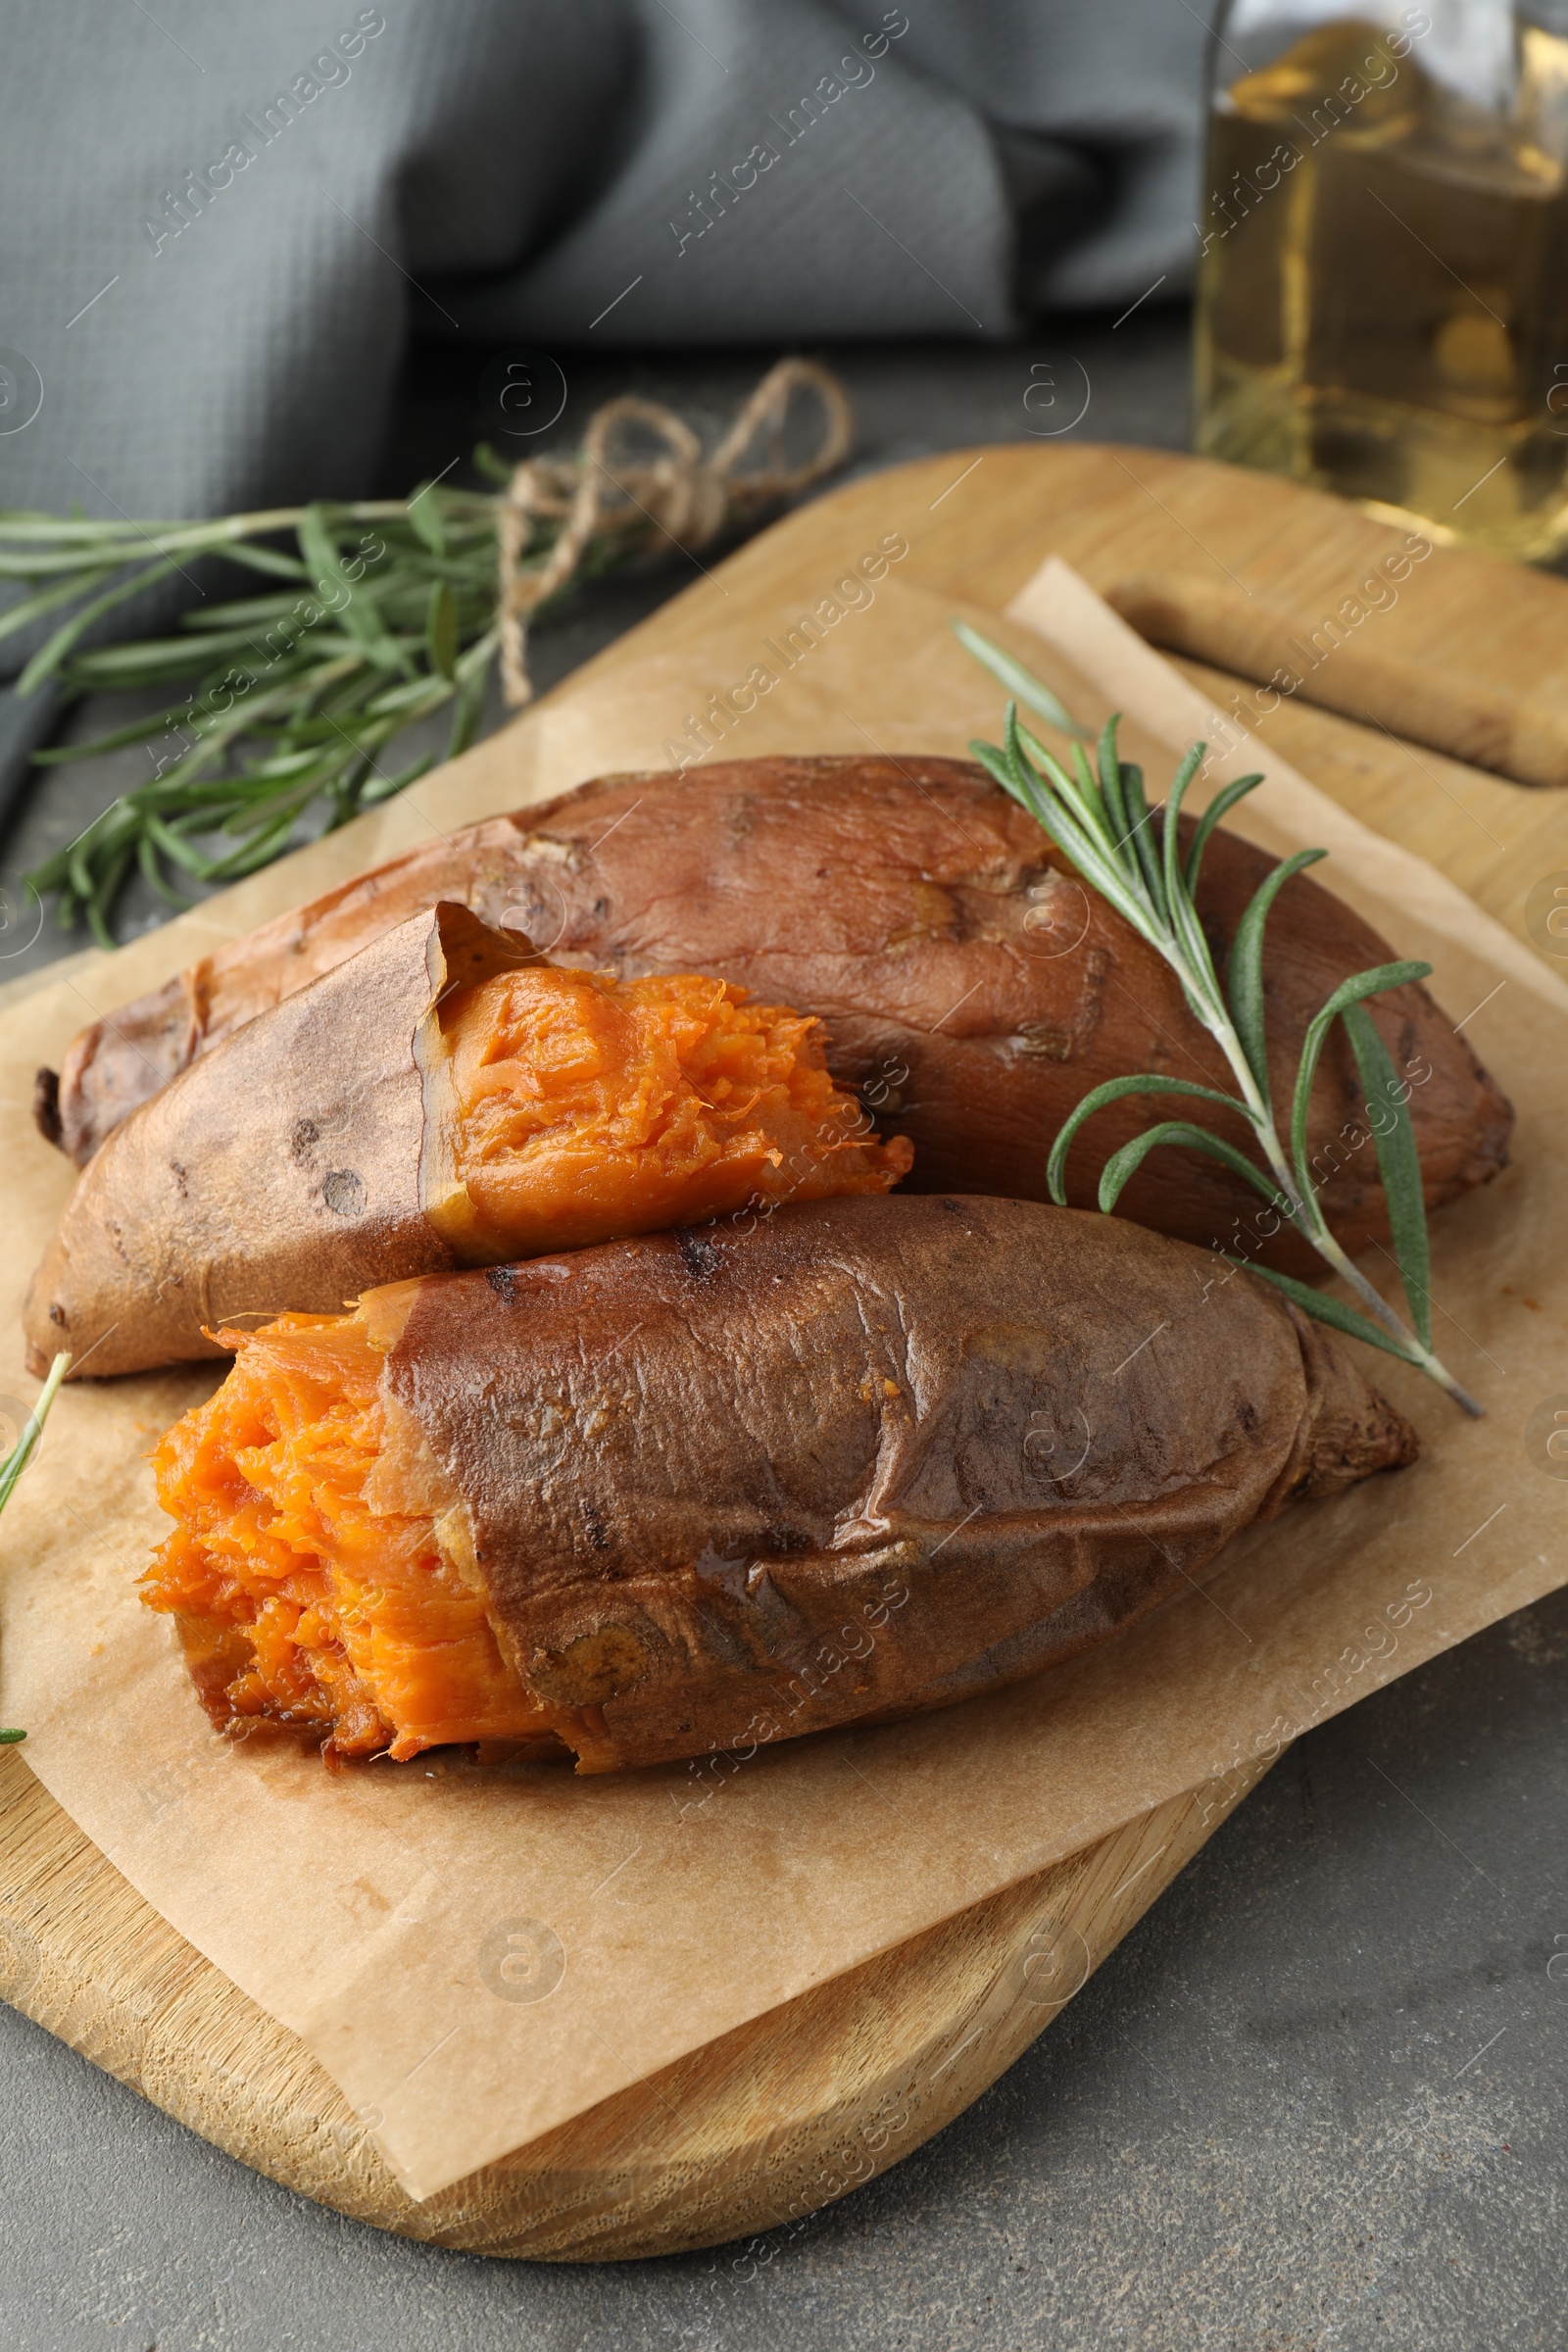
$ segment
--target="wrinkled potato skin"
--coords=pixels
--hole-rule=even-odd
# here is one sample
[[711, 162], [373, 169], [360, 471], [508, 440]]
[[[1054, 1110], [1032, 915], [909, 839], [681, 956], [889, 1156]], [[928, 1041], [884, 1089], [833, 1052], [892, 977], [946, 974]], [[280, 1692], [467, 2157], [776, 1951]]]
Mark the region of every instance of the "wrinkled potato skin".
[[1245, 1526], [1415, 1457], [1415, 1435], [1327, 1336], [1273, 1291], [1242, 1273], [1216, 1286], [1210, 1259], [1123, 1221], [1003, 1199], [896, 1197], [818, 1203], [417, 1285], [382, 1382], [423, 1434], [445, 1487], [466, 1504], [473, 1557], [504, 1650], [537, 1696], [584, 1712], [569, 1737], [589, 1772], [750, 1746], [875, 1715], [900, 1715], [1004, 1685], [1099, 1642], [1168, 1596]]
[[[439, 895], [527, 932], [553, 959], [633, 974], [700, 969], [824, 1019], [834, 1077], [860, 1090], [873, 1118], [915, 1142], [914, 1188], [1042, 1198], [1049, 1146], [1072, 1106], [1103, 1079], [1142, 1069], [1233, 1087], [1222, 1054], [1186, 1009], [1176, 978], [1102, 898], [1084, 889], [1033, 820], [971, 763], [916, 757], [776, 759], [716, 764], [687, 774], [615, 776], [410, 854], [240, 942], [74, 1042], [59, 1082], [59, 1140], [84, 1160], [129, 1101], [230, 1030]], [[1378, 999], [1368, 1008], [1407, 1084], [1429, 1208], [1457, 1197], [1505, 1165], [1512, 1109], [1425, 989], [1412, 984]], [[1285, 885], [1270, 918], [1265, 967], [1273, 1093], [1288, 1103], [1305, 1025], [1341, 978], [1393, 956], [1386, 944], [1327, 890], [1301, 875]], [[1120, 1211], [1160, 1231], [1302, 1274], [1316, 1270], [1314, 1255], [1243, 1181], [1205, 1155], [1159, 1151], [1123, 1192]], [[1352, 1253], [1389, 1233], [1354, 1058], [1336, 1028], [1314, 1090], [1310, 1135], [1330, 1225]], [[1208, 847], [1198, 905], [1220, 968], [1242, 911], [1273, 860], [1222, 828]], [[1072, 1202], [1090, 1206], [1109, 1153], [1156, 1118], [1184, 1115], [1172, 1098], [1129, 1098], [1100, 1113], [1074, 1147], [1067, 1170]], [[1194, 1114], [1225, 1131], [1225, 1114], [1204, 1105]]]
[[293, 1311], [336, 1311], [364, 1289], [460, 1263], [425, 1214], [421, 1166], [427, 1102], [415, 1040], [442, 989], [532, 957], [526, 940], [482, 927], [466, 907], [446, 904], [416, 915], [206, 1052], [113, 1130], [83, 1173], [30, 1286], [23, 1314], [30, 1367], [41, 1374], [56, 1348], [73, 1351], [70, 1379], [100, 1377], [223, 1354], [205, 1329]]

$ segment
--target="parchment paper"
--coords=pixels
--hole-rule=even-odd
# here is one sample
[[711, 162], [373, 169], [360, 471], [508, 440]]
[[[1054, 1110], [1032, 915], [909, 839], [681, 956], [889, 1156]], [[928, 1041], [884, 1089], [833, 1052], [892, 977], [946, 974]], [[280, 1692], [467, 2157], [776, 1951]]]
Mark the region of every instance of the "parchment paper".
[[[686, 2051], [1112, 1830], [1165, 1797], [1202, 1786], [1568, 1578], [1561, 1543], [1568, 1424], [1568, 1253], [1564, 1253], [1568, 990], [1432, 870], [1369, 834], [1287, 770], [1247, 806], [1246, 827], [1277, 850], [1330, 843], [1328, 879], [1404, 953], [1431, 958], [1437, 992], [1519, 1106], [1515, 1163], [1495, 1184], [1434, 1221], [1434, 1284], [1443, 1352], [1489, 1408], [1477, 1425], [1385, 1356], [1375, 1372], [1423, 1433], [1423, 1461], [1243, 1539], [1194, 1591], [1102, 1650], [1016, 1690], [913, 1723], [785, 1745], [736, 1768], [714, 1763], [583, 1782], [559, 1767], [485, 1773], [446, 1758], [327, 1776], [313, 1758], [227, 1744], [205, 1727], [165, 1624], [139, 1606], [132, 1585], [162, 1528], [142, 1455], [169, 1419], [211, 1388], [208, 1372], [67, 1390], [5, 1517], [0, 1718], [27, 1726], [26, 1762], [124, 1876], [237, 1984], [301, 2035], [357, 2105], [409, 2193], [422, 2199]], [[132, 996], [211, 945], [418, 834], [536, 799], [608, 766], [670, 764], [664, 745], [711, 691], [738, 682], [798, 615], [742, 566], [695, 655], [626, 659], [556, 698], [398, 805], [109, 959], [85, 959], [0, 1016], [0, 1171], [10, 1229], [0, 1296], [0, 1384], [27, 1399], [17, 1318], [23, 1285], [72, 1179], [25, 1117], [34, 1065], [58, 1055], [89, 1011]], [[732, 757], [784, 749], [962, 752], [971, 734], [996, 735], [1002, 697], [950, 638], [953, 607], [889, 577], [769, 690], [728, 737]], [[1076, 646], [1076, 668], [1013, 624], [1009, 638], [1084, 718], [1098, 724], [1112, 698], [1137, 714], [1127, 740], [1156, 784], [1192, 732], [1191, 689], [1082, 588], [1053, 577], [1021, 602]]]

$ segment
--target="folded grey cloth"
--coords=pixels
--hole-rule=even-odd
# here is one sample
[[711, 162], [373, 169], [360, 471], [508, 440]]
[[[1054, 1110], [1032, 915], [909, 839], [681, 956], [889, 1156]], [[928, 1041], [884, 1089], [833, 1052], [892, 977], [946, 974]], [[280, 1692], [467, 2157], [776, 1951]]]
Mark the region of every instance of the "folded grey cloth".
[[1159, 278], [1181, 284], [1191, 244], [1202, 24], [1187, 0], [384, 0], [373, 8], [286, 0], [244, 11], [204, 0], [7, 0], [0, 149], [6, 185], [0, 348], [0, 503], [140, 516], [197, 514], [364, 488], [373, 468], [400, 349], [412, 330], [561, 349], [1010, 333], [1032, 311], [1059, 304], [1129, 304]]

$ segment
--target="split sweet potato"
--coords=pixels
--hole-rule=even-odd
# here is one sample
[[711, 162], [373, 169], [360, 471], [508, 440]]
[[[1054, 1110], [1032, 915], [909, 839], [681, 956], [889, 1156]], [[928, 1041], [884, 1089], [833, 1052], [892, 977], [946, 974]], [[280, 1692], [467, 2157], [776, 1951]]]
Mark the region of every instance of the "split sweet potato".
[[[557, 960], [634, 974], [699, 969], [826, 1020], [831, 1073], [913, 1140], [917, 1188], [1041, 1197], [1050, 1144], [1070, 1108], [1103, 1079], [1146, 1068], [1228, 1087], [1230, 1073], [1160, 959], [1102, 900], [1085, 890], [1031, 818], [968, 762], [916, 758], [771, 759], [716, 764], [685, 775], [611, 776], [511, 818], [490, 820], [403, 857], [204, 960], [167, 988], [95, 1024], [74, 1043], [59, 1078], [40, 1077], [40, 1123], [82, 1162], [132, 1105], [270, 1005], [440, 896], [523, 929]], [[1505, 1164], [1512, 1110], [1424, 988], [1406, 985], [1368, 1008], [1406, 1086], [1430, 1208], [1485, 1181]], [[1329, 891], [1299, 875], [1277, 898], [1264, 964], [1273, 1092], [1287, 1102], [1307, 1021], [1346, 974], [1392, 958], [1389, 947]], [[1313, 1256], [1231, 1170], [1200, 1154], [1158, 1152], [1123, 1193], [1123, 1212], [1158, 1230], [1300, 1273], [1315, 1270]], [[1385, 1206], [1354, 1059], [1338, 1032], [1324, 1055], [1311, 1105], [1310, 1142], [1330, 1224], [1351, 1251], [1388, 1237]], [[1221, 827], [1207, 851], [1198, 906], [1218, 961], [1271, 859]], [[1088, 1206], [1106, 1157], [1170, 1104], [1132, 1098], [1105, 1109], [1084, 1130], [1068, 1164], [1071, 1199]]]
[[162, 1501], [176, 1523], [143, 1589], [150, 1604], [177, 1616], [203, 1702], [223, 1729], [292, 1723], [347, 1754], [409, 1757], [441, 1740], [515, 1740], [531, 1753], [573, 1751], [588, 1772], [658, 1762], [946, 1703], [1014, 1681], [1102, 1640], [1170, 1595], [1244, 1527], [1414, 1457], [1415, 1435], [1325, 1333], [1268, 1286], [1124, 1221], [998, 1199], [890, 1197], [783, 1207], [773, 1216], [379, 1289], [349, 1318], [288, 1316], [259, 1334], [225, 1333], [238, 1361], [220, 1390], [172, 1430], [154, 1456]]
[[34, 1364], [68, 1347], [74, 1376], [101, 1376], [220, 1352], [207, 1330], [245, 1315], [338, 1308], [367, 1287], [413, 1274], [521, 1256], [797, 1200], [886, 1189], [910, 1165], [906, 1141], [877, 1142], [861, 1105], [833, 1086], [814, 1019], [751, 1002], [732, 984], [689, 973], [630, 980], [551, 965], [520, 934], [489, 928], [465, 907], [444, 903], [399, 926], [217, 1045], [116, 1128], [85, 1170], [29, 1291], [24, 1321]]

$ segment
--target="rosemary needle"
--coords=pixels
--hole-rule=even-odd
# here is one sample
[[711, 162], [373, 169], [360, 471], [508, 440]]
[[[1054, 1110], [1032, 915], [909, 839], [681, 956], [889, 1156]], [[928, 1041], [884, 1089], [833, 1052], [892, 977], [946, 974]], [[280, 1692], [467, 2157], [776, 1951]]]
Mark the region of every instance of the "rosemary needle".
[[[0, 1464], [0, 1511], [4, 1507], [33, 1451], [52, 1403], [72, 1359], [68, 1350], [54, 1356], [43, 1388], [16, 1445]], [[26, 1737], [23, 1730], [0, 1729], [0, 1744], [16, 1744]]]

